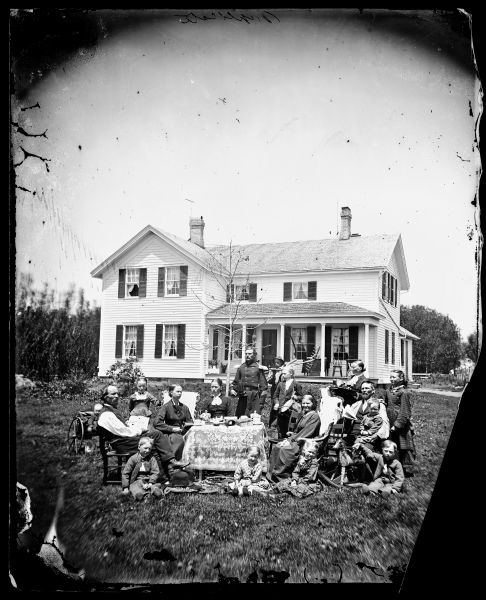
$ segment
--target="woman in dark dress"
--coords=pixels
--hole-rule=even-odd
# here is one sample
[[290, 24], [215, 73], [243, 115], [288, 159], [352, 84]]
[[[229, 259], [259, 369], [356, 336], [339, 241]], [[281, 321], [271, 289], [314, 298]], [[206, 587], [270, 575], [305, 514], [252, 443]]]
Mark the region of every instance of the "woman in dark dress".
[[226, 396], [222, 396], [223, 381], [219, 378], [215, 378], [211, 383], [211, 398], [200, 404], [199, 411], [199, 415], [205, 412], [208, 412], [212, 418], [228, 416], [231, 404], [231, 399]]
[[183, 436], [193, 424], [193, 420], [189, 408], [180, 402], [182, 394], [182, 387], [179, 385], [169, 385], [169, 391], [170, 401], [163, 405], [158, 412], [154, 424], [154, 428], [168, 435], [170, 444], [177, 460], [181, 459], [184, 446], [184, 440]]
[[317, 403], [312, 395], [308, 394], [303, 397], [301, 405], [302, 407], [301, 417], [298, 422], [294, 432], [287, 432], [287, 440], [275, 446], [272, 452], [278, 452], [271, 476], [273, 481], [278, 481], [289, 476], [296, 464], [300, 454], [301, 448], [305, 440], [311, 438], [318, 436], [320, 428], [320, 417], [316, 411]]
[[390, 439], [397, 443], [399, 455], [398, 457], [404, 471], [405, 476], [413, 476], [416, 453], [414, 441], [414, 433], [411, 420], [414, 396], [414, 392], [407, 388], [408, 383], [405, 379], [404, 371], [399, 370], [395, 370], [390, 373], [390, 378], [391, 386], [385, 392], [384, 398], [390, 426]]

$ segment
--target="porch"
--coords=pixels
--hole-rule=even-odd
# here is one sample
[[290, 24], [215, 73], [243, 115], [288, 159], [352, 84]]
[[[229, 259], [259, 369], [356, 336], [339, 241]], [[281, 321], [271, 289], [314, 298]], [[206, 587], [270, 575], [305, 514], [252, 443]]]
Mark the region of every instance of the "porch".
[[[206, 377], [225, 376], [229, 364], [230, 376], [234, 375], [238, 366], [243, 362], [247, 346], [257, 350], [257, 361], [269, 368], [273, 367], [275, 358], [280, 356], [294, 367], [296, 376], [300, 381], [331, 382], [334, 378], [346, 378], [350, 363], [356, 360], [363, 360], [367, 368], [366, 375], [372, 379], [377, 378], [377, 326], [382, 316], [377, 313], [342, 303], [312, 303], [290, 304], [266, 304], [240, 306], [240, 311], [231, 328], [231, 362], [230, 358], [230, 325], [227, 305], [207, 314], [209, 345]], [[275, 314], [277, 310], [288, 314]]]

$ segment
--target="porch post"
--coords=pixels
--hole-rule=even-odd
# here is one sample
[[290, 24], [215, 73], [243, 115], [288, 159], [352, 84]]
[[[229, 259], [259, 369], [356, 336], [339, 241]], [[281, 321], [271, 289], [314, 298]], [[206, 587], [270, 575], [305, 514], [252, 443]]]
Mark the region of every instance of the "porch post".
[[279, 355], [283, 360], [284, 356], [284, 346], [285, 330], [285, 326], [282, 322], [280, 325], [280, 348]]
[[320, 377], [325, 377], [325, 367], [326, 363], [325, 350], [325, 337], [326, 323], [322, 321], [321, 326], [321, 362]]
[[243, 322], [242, 325], [242, 358], [243, 362], [245, 360], [246, 346], [246, 335], [247, 327], [246, 323]]
[[365, 322], [365, 329], [364, 350], [364, 361], [367, 372], [369, 377], [371, 376], [370, 372], [369, 363], [369, 324]]

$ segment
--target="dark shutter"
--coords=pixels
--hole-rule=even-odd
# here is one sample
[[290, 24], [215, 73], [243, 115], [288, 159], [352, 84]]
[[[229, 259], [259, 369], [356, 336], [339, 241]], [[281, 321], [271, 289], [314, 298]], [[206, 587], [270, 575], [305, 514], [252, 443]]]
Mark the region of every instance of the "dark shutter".
[[312, 354], [316, 348], [316, 327], [314, 326], [308, 326], [307, 329], [307, 352], [308, 356]]
[[125, 289], [126, 273], [126, 269], [119, 269], [119, 273], [118, 298], [124, 298], [125, 296]]
[[165, 267], [159, 267], [158, 272], [158, 289], [157, 296], [160, 297], [164, 297], [165, 295]]
[[156, 324], [155, 343], [154, 359], [155, 358], [161, 358], [162, 356], [162, 343], [163, 329], [163, 325], [161, 324]]
[[400, 352], [401, 360], [400, 358], [401, 366], [404, 366], [404, 341], [402, 338], [400, 341]]
[[392, 348], [391, 349], [391, 362], [393, 366], [395, 363], [395, 332], [392, 332], [391, 339]]
[[219, 330], [214, 328], [213, 332], [212, 351], [212, 357], [213, 361], [218, 359], [218, 355], [219, 335]]
[[257, 284], [255, 283], [250, 283], [249, 286], [249, 301], [252, 302], [256, 302], [257, 300]]
[[115, 358], [122, 358], [123, 354], [123, 325], [117, 325], [116, 328], [116, 333], [115, 354]]
[[389, 362], [389, 331], [387, 330], [385, 330], [385, 364], [388, 364]]
[[392, 277], [390, 273], [387, 273], [387, 299], [390, 304], [391, 302], [391, 281]]
[[290, 354], [291, 334], [291, 329], [289, 326], [285, 326], [284, 331], [284, 361], [290, 361]]
[[291, 301], [292, 299], [292, 283], [290, 282], [285, 282], [283, 285], [283, 301]]
[[177, 343], [177, 359], [185, 359], [185, 338], [186, 324], [178, 324]]
[[181, 266], [180, 269], [180, 279], [179, 292], [179, 296], [187, 296], [187, 288], [188, 270], [188, 266]]
[[330, 326], [326, 326], [325, 333], [325, 352], [326, 362], [325, 369], [326, 375], [332, 358], [332, 329]]
[[349, 329], [349, 360], [358, 360], [359, 356], [358, 355], [358, 326], [350, 326]]
[[147, 270], [146, 268], [142, 268], [140, 269], [139, 270], [139, 297], [146, 297], [147, 274]]
[[395, 284], [395, 294], [394, 298], [395, 298], [394, 306], [396, 307], [397, 305], [398, 287], [398, 283], [397, 279], [394, 280]]
[[246, 346], [252, 346], [253, 344], [253, 337], [256, 327], [251, 325], [248, 325], [246, 331]]
[[385, 271], [382, 276], [382, 297], [385, 301], [386, 299], [386, 277], [387, 273]]
[[308, 283], [308, 300], [316, 300], [317, 298], [317, 282], [315, 281], [311, 281], [309, 282]]
[[137, 339], [136, 352], [137, 358], [143, 358], [144, 344], [144, 325], [138, 325], [137, 328]]
[[392, 275], [391, 277], [391, 297], [390, 301], [393, 306], [394, 306], [395, 302], [395, 285], [396, 281], [394, 277]]

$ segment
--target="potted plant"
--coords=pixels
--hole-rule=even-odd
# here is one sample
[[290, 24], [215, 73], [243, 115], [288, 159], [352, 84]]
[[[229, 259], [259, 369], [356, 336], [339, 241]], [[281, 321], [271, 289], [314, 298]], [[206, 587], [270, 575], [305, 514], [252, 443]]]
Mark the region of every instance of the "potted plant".
[[212, 374], [219, 374], [218, 361], [214, 359], [212, 359], [208, 361], [209, 367], [208, 372]]

